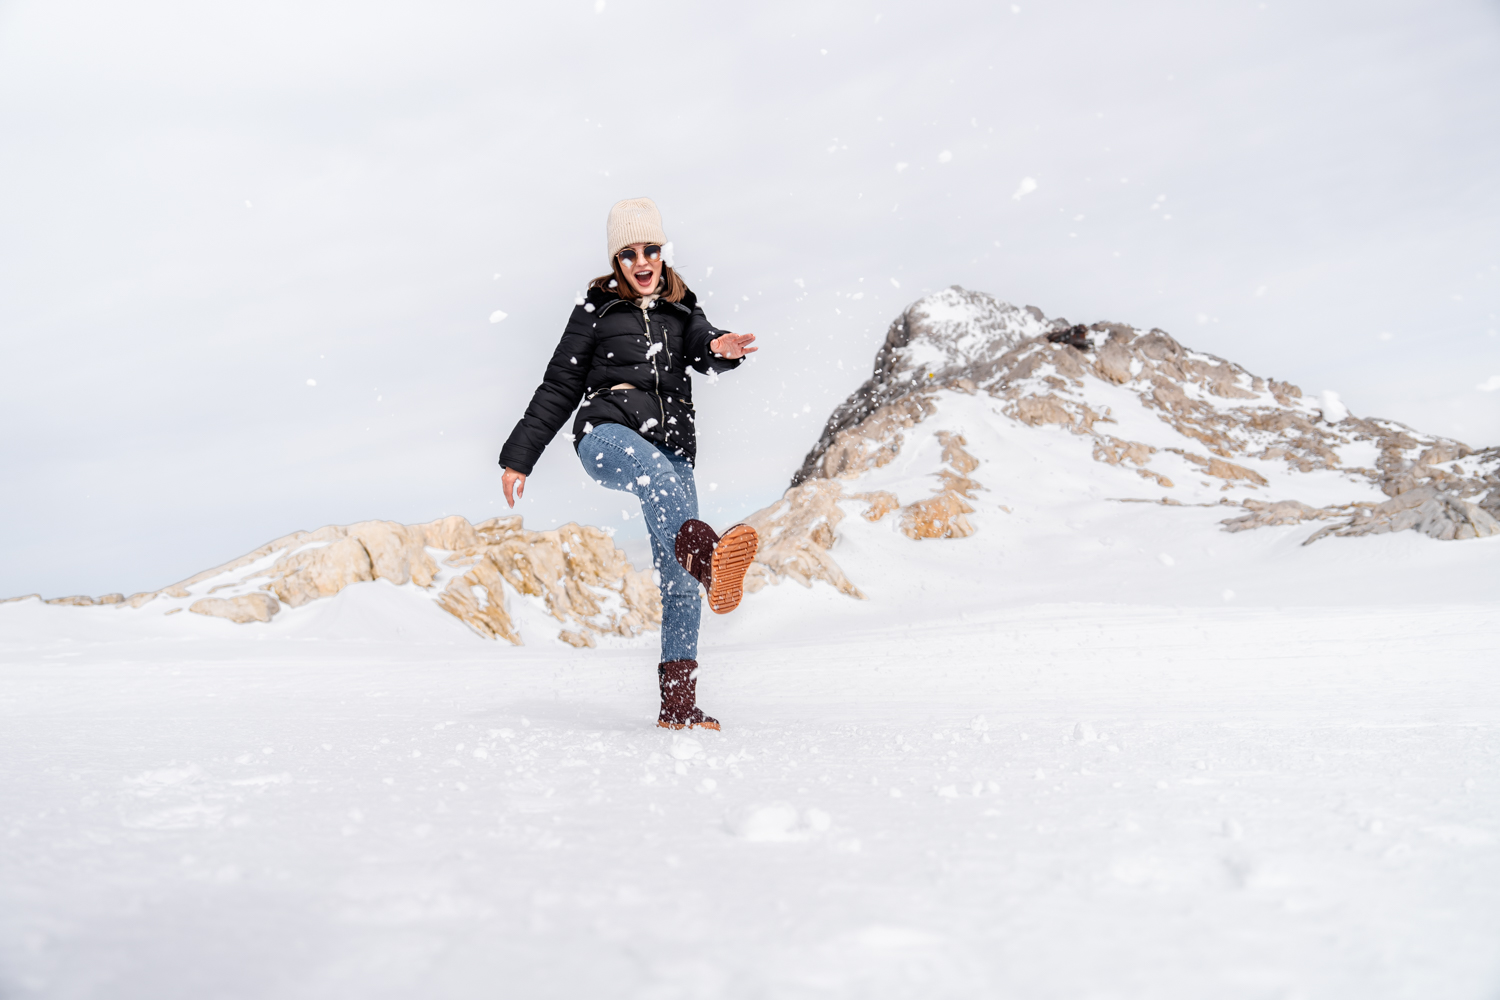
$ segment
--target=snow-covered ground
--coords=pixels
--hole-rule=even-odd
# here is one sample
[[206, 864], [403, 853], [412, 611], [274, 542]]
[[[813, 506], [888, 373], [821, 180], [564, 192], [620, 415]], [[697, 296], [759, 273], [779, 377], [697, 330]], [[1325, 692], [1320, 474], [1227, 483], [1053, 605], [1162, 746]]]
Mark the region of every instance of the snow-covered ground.
[[[1500, 987], [1500, 608], [1493, 581], [1500, 538], [1441, 543], [1413, 532], [1302, 544], [1312, 524], [1227, 534], [1217, 524], [1239, 508], [1119, 502], [1164, 493], [1128, 468], [1094, 461], [1089, 438], [1001, 418], [990, 397], [947, 393], [891, 461], [847, 490], [891, 489], [907, 504], [936, 488], [937, 431], [960, 431], [979, 463], [971, 538], [913, 541], [849, 500], [831, 554], [868, 600], [784, 582], [751, 595], [733, 616], [706, 616], [699, 701], [725, 723], [723, 733], [656, 730], [655, 635], [566, 647], [534, 599], [505, 596], [527, 646], [481, 640], [419, 588], [375, 580], [248, 626], [171, 610], [191, 600], [159, 598], [139, 608], [0, 604], [0, 997], [83, 998], [572, 997], [1493, 998]], [[1262, 462], [1270, 488], [1225, 490], [1172, 468], [1184, 504], [1244, 496], [1349, 499], [1362, 485], [1334, 471], [1295, 475]]]
[[384, 621], [390, 635], [248, 638], [243, 627], [200, 618], [178, 639], [36, 638], [34, 617], [102, 618], [109, 609], [34, 608], [4, 617], [0, 799], [0, 994], [9, 997], [399, 997], [558, 996], [1491, 997], [1500, 979], [1500, 681], [1492, 666], [1500, 629], [1493, 606], [1188, 610], [1123, 604], [1056, 604], [977, 610], [901, 625], [843, 597], [781, 586], [712, 631], [699, 696], [726, 728], [685, 738], [649, 727], [655, 708], [651, 651], [486, 644], [382, 582], [350, 588], [328, 605], [346, 622]]

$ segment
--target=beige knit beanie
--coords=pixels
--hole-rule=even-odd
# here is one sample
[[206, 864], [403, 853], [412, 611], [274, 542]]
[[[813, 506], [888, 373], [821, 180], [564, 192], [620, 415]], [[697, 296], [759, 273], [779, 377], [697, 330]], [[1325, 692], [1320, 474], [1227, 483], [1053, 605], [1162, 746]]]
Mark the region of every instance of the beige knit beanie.
[[663, 244], [667, 242], [663, 230], [659, 211], [651, 199], [643, 197], [623, 200], [613, 206], [608, 214], [607, 231], [608, 253], [611, 259], [623, 248], [637, 242]]

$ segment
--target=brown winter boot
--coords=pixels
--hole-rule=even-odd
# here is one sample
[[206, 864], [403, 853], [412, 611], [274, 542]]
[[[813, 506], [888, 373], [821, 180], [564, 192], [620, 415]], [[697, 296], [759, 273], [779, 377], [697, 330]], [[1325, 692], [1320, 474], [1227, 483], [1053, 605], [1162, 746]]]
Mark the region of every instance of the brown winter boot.
[[706, 588], [710, 610], [722, 615], [734, 610], [742, 599], [744, 577], [758, 549], [758, 535], [750, 525], [739, 524], [732, 527], [722, 536], [718, 536], [708, 524], [695, 519], [688, 519], [683, 525], [676, 538], [675, 551], [678, 562]]
[[696, 705], [696, 673], [698, 665], [696, 660], [680, 660], [660, 663], [658, 670], [661, 697], [661, 707], [657, 725], [662, 728], [677, 729], [696, 727], [719, 730], [721, 726], [717, 720], [704, 714]]

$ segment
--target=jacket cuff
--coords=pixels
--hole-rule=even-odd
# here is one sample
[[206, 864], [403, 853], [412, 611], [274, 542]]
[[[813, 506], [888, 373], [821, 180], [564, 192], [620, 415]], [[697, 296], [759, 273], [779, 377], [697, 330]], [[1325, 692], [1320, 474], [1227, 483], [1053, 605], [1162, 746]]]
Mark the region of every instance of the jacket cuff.
[[533, 472], [534, 462], [521, 459], [514, 456], [509, 456], [503, 451], [499, 459], [499, 463], [503, 469], [511, 469], [525, 476], [529, 476]]

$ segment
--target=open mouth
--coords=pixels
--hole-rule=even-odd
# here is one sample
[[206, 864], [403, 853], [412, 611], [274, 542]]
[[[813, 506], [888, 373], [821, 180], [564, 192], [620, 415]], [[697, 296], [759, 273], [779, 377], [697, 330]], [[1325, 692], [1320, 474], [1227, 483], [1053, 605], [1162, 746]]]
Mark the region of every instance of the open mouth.
[[648, 287], [652, 282], [653, 275], [650, 269], [635, 271], [633, 276], [637, 284], [642, 287]]

